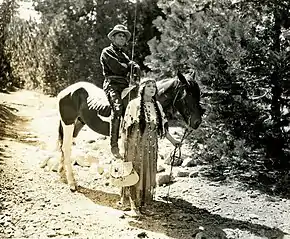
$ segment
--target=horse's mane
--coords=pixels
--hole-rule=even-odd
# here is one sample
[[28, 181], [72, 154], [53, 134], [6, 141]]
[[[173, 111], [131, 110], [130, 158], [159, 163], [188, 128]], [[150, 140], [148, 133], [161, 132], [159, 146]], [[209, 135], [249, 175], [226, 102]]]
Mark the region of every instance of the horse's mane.
[[178, 79], [174, 78], [170, 78], [168, 79], [164, 79], [157, 82], [158, 94], [161, 94], [165, 92], [174, 85], [174, 87], [177, 85]]
[[[160, 95], [164, 93], [169, 89], [175, 88], [176, 89], [183, 85], [179, 80], [179, 79], [175, 77], [176, 78], [171, 78], [163, 79], [159, 81], [157, 81], [158, 95]], [[197, 96], [199, 100], [200, 94], [200, 89], [198, 84], [195, 79], [189, 79], [191, 80], [186, 79], [188, 85], [187, 89], [189, 89], [193, 95]]]

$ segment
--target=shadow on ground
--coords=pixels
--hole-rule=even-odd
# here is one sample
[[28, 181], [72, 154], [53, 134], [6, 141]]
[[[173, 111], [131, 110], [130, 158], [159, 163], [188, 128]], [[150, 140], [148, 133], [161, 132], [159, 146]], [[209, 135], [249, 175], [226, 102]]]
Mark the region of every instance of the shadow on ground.
[[0, 165], [1, 165], [5, 163], [5, 159], [11, 158], [11, 156], [5, 152], [7, 151], [5, 144], [3, 148], [2, 144], [0, 147]]
[[15, 133], [14, 129], [15, 121], [19, 118], [13, 113], [16, 112], [18, 111], [14, 108], [1, 104], [0, 105], [0, 139], [2, 139], [6, 137], [13, 138], [17, 138], [17, 134]]
[[78, 192], [84, 195], [92, 201], [97, 204], [104, 206], [111, 207], [116, 209], [120, 209], [117, 204], [120, 199], [120, 195], [112, 193], [105, 192], [100, 190], [95, 190], [83, 187], [82, 186], [78, 186], [77, 192]]
[[[284, 234], [281, 230], [245, 221], [222, 217], [219, 215], [210, 213], [209, 211], [194, 206], [190, 203], [181, 199], [169, 198], [168, 201], [155, 201], [153, 205], [149, 207], [150, 216], [144, 214], [136, 220], [129, 221], [129, 224], [134, 227], [145, 230], [161, 233], [174, 238], [181, 239], [194, 238], [200, 226], [207, 228], [211, 228], [211, 230], [231, 229], [233, 230], [238, 229], [242, 231], [245, 230], [257, 236], [269, 238], [281, 238]], [[95, 203], [104, 206], [120, 209], [117, 204], [120, 198], [118, 194], [107, 193], [102, 191], [79, 187], [77, 192], [81, 193]]]
[[22, 131], [25, 130], [25, 125], [31, 120], [28, 118], [19, 116], [15, 113], [19, 111], [15, 108], [4, 104], [0, 104], [0, 140], [6, 139], [15, 140], [15, 141], [30, 144], [36, 144], [38, 143], [34, 136], [29, 133], [25, 132]]

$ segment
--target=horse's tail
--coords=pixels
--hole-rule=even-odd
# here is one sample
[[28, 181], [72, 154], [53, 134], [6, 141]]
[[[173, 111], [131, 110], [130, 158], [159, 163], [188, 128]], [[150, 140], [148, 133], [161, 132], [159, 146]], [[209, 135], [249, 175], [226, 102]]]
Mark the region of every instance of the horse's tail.
[[58, 143], [57, 145], [59, 150], [61, 150], [61, 149], [63, 142], [63, 128], [61, 122], [62, 121], [59, 121], [58, 134]]

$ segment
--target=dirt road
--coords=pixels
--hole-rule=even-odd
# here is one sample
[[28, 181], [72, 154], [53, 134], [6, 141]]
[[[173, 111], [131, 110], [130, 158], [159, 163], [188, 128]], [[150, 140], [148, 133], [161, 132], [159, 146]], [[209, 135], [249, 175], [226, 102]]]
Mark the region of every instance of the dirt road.
[[[228, 181], [222, 183], [208, 181], [199, 174], [200, 166], [190, 167], [174, 167], [174, 175], [181, 171], [189, 172], [192, 177], [176, 177], [175, 182], [170, 187], [169, 201], [164, 198], [168, 195], [168, 186], [158, 187], [156, 201], [153, 206], [154, 214], [136, 219], [124, 216], [124, 212], [116, 204], [119, 199], [118, 189], [111, 186], [106, 178], [100, 176], [95, 166], [87, 167], [75, 166], [76, 177], [79, 187], [78, 191], [74, 193], [70, 192], [67, 186], [59, 181], [58, 173], [40, 168], [40, 164], [43, 160], [59, 156], [55, 150], [57, 133], [57, 115], [55, 99], [36, 92], [23, 90], [10, 94], [0, 94], [0, 100], [2, 116], [1, 126], [6, 128], [5, 132], [1, 130], [0, 159], [0, 238], [142, 238], [176, 238], [181, 239], [194, 238], [200, 227], [204, 227], [213, 238], [221, 238], [218, 230], [223, 230], [229, 238], [257, 239], [262, 238], [289, 238], [285, 233], [290, 233], [290, 199], [269, 196], [257, 191], [245, 191], [241, 183]], [[93, 132], [85, 127], [80, 134], [73, 149], [73, 157], [95, 157], [104, 168], [109, 165], [111, 159], [109, 155], [108, 139]], [[161, 140], [161, 154], [165, 159], [173, 148], [168, 141]], [[192, 153], [185, 144], [182, 151], [182, 158], [190, 157]], [[182, 128], [171, 128], [177, 136], [182, 134]], [[165, 170], [169, 171], [169, 166], [165, 164]], [[10, 123], [18, 118], [17, 124]], [[164, 159], [159, 161], [160, 165], [164, 163]]]

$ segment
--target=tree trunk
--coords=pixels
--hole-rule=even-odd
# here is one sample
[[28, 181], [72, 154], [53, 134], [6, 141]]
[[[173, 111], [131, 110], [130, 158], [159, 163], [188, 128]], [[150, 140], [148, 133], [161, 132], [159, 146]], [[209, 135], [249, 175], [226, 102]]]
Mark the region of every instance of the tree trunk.
[[[279, 65], [275, 64], [274, 66], [274, 70], [270, 78], [271, 82], [271, 87], [272, 87], [271, 91], [272, 95], [271, 106], [271, 114], [273, 121], [273, 125], [271, 134], [267, 143], [267, 157], [275, 158], [277, 163], [279, 164], [283, 163], [283, 150], [285, 142], [284, 143], [284, 138], [282, 133], [281, 124], [282, 115], [281, 110], [281, 103], [282, 90], [281, 81], [282, 81], [280, 72]], [[281, 45], [280, 39], [281, 29], [282, 20], [280, 14], [276, 8], [274, 11], [274, 22], [272, 38], [273, 40], [273, 45], [271, 51], [279, 53]]]

